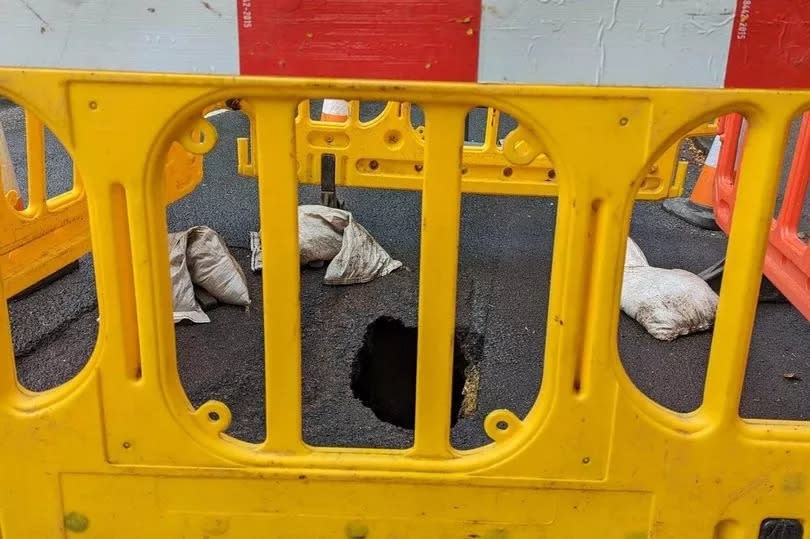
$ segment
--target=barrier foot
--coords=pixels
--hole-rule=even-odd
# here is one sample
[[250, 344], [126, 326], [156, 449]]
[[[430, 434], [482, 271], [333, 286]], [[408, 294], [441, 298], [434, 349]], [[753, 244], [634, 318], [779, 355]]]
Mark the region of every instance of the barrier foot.
[[708, 230], [720, 230], [714, 218], [713, 209], [710, 207], [704, 207], [693, 202], [688, 198], [680, 197], [664, 200], [663, 207], [666, 211], [674, 215], [682, 220], [700, 228]]
[[329, 207], [339, 209], [345, 209], [345, 204], [337, 197], [335, 183], [336, 167], [334, 154], [323, 154], [321, 158], [321, 181], [320, 204]]
[[[771, 281], [763, 275], [758, 298], [758, 303], [786, 303], [787, 299]], [[725, 266], [725, 257], [698, 273], [698, 276], [711, 285], [713, 289], [719, 290], [719, 286]]]
[[75, 271], [79, 268], [79, 261], [77, 260], [70, 263], [46, 277], [26, 288], [10, 298], [9, 301], [14, 301], [19, 300], [49, 285], [66, 275]]

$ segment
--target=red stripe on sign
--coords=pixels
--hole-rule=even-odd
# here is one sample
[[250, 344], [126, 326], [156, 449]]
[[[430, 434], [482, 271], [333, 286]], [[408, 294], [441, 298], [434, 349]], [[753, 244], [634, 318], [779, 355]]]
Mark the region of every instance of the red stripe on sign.
[[731, 40], [725, 86], [741, 88], [810, 88], [810, 3], [806, 0], [738, 0]]
[[453, 81], [477, 81], [481, 0], [238, 0], [239, 19], [240, 73], [248, 75], [298, 76]]

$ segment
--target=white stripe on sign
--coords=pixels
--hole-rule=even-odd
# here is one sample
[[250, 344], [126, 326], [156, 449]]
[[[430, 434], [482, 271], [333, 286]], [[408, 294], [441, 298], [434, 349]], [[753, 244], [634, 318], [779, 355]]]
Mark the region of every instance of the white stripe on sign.
[[732, 0], [558, 0], [525, 1], [520, 0], [484, 0], [479, 58], [479, 82], [538, 82], [552, 84], [700, 87], [723, 87], [736, 2]]
[[239, 74], [239, 62], [236, 5], [235, 0], [211, 0], [188, 2], [172, 0], [29, 0], [22, 2], [0, 0], [0, 65], [86, 69], [108, 69], [132, 71]]

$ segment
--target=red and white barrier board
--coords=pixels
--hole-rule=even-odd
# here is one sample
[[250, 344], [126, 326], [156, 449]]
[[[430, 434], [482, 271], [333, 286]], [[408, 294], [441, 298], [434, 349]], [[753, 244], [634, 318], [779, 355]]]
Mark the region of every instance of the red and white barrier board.
[[184, 0], [21, 0], [0, 2], [0, 65], [132, 71], [453, 81], [625, 86], [793, 88], [810, 88], [810, 0]]

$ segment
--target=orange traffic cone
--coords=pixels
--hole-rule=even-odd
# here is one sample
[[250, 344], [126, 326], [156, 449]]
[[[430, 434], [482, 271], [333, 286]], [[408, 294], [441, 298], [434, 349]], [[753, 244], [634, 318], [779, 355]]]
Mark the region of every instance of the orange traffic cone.
[[713, 196], [715, 175], [721, 147], [721, 139], [716, 135], [703, 165], [697, 181], [689, 197], [682, 197], [664, 200], [663, 205], [664, 209], [692, 225], [709, 230], [720, 230], [715, 220], [713, 209]]
[[11, 160], [2, 124], [0, 124], [0, 192], [6, 199], [11, 207], [21, 212], [25, 207], [25, 202], [20, 196], [20, 192], [13, 164]]
[[320, 121], [339, 122], [345, 122], [348, 118], [348, 102], [344, 100], [334, 99], [324, 99]]

